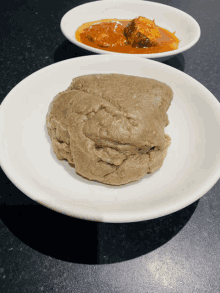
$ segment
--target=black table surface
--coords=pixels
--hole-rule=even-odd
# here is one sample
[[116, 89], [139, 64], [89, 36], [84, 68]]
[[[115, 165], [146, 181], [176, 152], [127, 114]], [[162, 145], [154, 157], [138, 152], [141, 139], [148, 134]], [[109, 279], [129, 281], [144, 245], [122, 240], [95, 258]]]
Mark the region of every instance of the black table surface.
[[[220, 293], [220, 181], [197, 202], [173, 214], [153, 220], [134, 223], [115, 224], [111, 223], [99, 223], [73, 218], [60, 214], [38, 204], [19, 191], [0, 168], [1, 191], [0, 196], [0, 292], [57, 292], [98, 293], [105, 292], [128, 293], [205, 292]], [[27, 76], [44, 67], [63, 60], [89, 54], [67, 41], [60, 29], [60, 20], [67, 11], [76, 6], [90, 1], [59, 0], [8, 0], [1, 4], [0, 15], [0, 79], [1, 102], [12, 88]], [[168, 66], [172, 66], [195, 78], [220, 100], [220, 40], [219, 36], [220, 26], [219, 0], [157, 0], [160, 2], [181, 9], [195, 18], [201, 27], [201, 38], [194, 47], [165, 62]]]

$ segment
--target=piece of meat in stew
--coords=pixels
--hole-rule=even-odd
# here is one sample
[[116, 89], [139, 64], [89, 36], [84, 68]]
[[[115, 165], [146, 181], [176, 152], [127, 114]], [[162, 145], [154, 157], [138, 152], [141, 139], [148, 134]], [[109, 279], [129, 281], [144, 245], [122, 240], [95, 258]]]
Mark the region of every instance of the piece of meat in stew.
[[90, 26], [84, 30], [85, 36], [87, 39], [97, 45], [97, 46], [107, 48], [107, 47], [122, 46], [126, 44], [127, 42], [123, 32], [124, 28], [122, 24], [120, 22], [116, 21], [112, 21], [110, 22], [104, 22], [96, 24]]
[[124, 30], [124, 34], [126, 37], [128, 41], [132, 46], [133, 47], [140, 48], [147, 47], [156, 46], [158, 42], [157, 41], [158, 38], [161, 38], [161, 35], [159, 29], [155, 24], [155, 22], [148, 19], [144, 17], [139, 17], [134, 19], [128, 24]]

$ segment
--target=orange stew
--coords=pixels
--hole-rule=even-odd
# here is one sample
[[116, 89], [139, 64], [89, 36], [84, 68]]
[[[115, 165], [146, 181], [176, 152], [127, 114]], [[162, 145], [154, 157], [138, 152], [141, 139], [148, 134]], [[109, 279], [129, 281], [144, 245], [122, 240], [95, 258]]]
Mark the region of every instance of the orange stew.
[[123, 53], [142, 54], [158, 53], [170, 51], [177, 49], [180, 41], [175, 35], [167, 30], [156, 25], [155, 22], [143, 17], [139, 17], [132, 20], [106, 19], [85, 23], [77, 29], [75, 36], [78, 41], [89, 46], [107, 51]]

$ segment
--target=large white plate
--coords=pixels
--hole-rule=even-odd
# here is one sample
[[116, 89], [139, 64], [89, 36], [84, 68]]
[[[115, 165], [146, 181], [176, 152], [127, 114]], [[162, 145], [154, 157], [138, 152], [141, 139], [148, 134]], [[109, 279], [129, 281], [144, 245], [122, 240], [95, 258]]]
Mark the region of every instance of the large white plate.
[[[31, 75], [18, 84], [7, 96], [2, 103], [0, 109], [0, 162], [3, 170], [9, 178], [21, 191], [34, 200], [50, 208], [65, 214], [85, 219], [108, 222], [127, 222], [138, 221], [160, 217], [176, 211], [192, 203], [204, 195], [216, 182], [220, 176], [220, 105], [216, 98], [202, 85], [194, 79], [180, 71], [169, 66], [151, 60], [126, 56], [98, 55], [71, 59], [54, 64], [42, 69]], [[119, 73], [153, 78], [168, 84], [174, 90], [174, 98], [168, 112], [170, 123], [165, 132], [171, 136], [172, 142], [162, 168], [154, 174], [147, 176], [138, 182], [119, 187], [106, 186], [100, 183], [88, 181], [75, 174], [74, 169], [68, 166], [67, 162], [59, 162], [53, 153], [50, 141], [47, 135], [45, 121], [49, 104], [57, 93], [66, 89], [74, 77], [93, 73]]]
[[155, 19], [156, 24], [172, 32], [176, 31], [176, 35], [180, 40], [179, 49], [163, 53], [145, 54], [130, 54], [133, 56], [155, 59], [159, 61], [163, 61], [175, 55], [187, 50], [196, 44], [199, 39], [201, 34], [200, 27], [196, 20], [188, 14], [176, 8], [164, 4], [147, 1], [124, 0], [115, 0], [113, 1], [96, 1], [80, 5], [67, 12], [62, 18], [60, 26], [63, 33], [67, 39], [76, 45], [92, 52], [103, 54], [124, 55], [124, 53], [119, 53], [111, 52], [91, 47], [78, 42], [75, 37], [75, 33], [79, 26], [87, 22], [103, 19], [110, 19], [114, 18], [123, 19], [132, 19], [139, 16], [143, 16], [152, 20]]

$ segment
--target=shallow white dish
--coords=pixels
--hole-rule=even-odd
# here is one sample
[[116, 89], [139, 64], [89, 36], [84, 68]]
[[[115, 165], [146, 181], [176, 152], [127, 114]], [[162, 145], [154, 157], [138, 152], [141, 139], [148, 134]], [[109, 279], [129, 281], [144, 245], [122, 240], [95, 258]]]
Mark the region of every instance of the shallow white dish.
[[125, 1], [121, 0], [119, 1], [113, 0], [115, 1], [96, 1], [78, 6], [67, 12], [62, 18], [60, 26], [63, 33], [67, 39], [76, 45], [91, 52], [102, 54], [127, 55], [127, 54], [121, 53], [110, 52], [85, 45], [77, 41], [75, 37], [75, 33], [79, 26], [87, 22], [104, 19], [110, 19], [114, 18], [123, 19], [132, 19], [139, 16], [143, 16], [152, 20], [155, 19], [156, 24], [172, 32], [176, 31], [176, 36], [181, 40], [178, 49], [173, 51], [153, 54], [128, 54], [134, 56], [142, 57], [151, 59], [155, 59], [158, 61], [164, 61], [169, 58], [187, 50], [196, 44], [200, 37], [201, 32], [200, 27], [196, 20], [186, 13], [180, 10], [170, 6], [158, 3], [146, 1]]
[[[34, 200], [52, 209], [68, 215], [89, 220], [109, 222], [129, 222], [145, 220], [163, 216], [183, 208], [200, 198], [216, 183], [220, 176], [220, 142], [218, 134], [220, 130], [220, 105], [216, 98], [202, 85], [194, 79], [182, 72], [164, 64], [147, 59], [127, 56], [97, 55], [70, 59], [49, 66], [40, 70], [21, 81], [5, 98], [0, 107], [0, 162], [3, 170], [9, 178], [21, 191]], [[113, 187], [94, 182], [90, 182], [75, 174], [75, 169], [70, 167], [66, 162], [57, 160], [52, 150], [51, 144], [46, 129], [46, 116], [50, 102], [57, 93], [66, 89], [74, 77], [93, 73], [118, 73], [153, 78], [168, 84], [174, 90], [174, 98], [168, 113], [170, 123], [166, 130], [172, 140], [167, 156], [161, 169], [137, 182], [119, 187]]]

